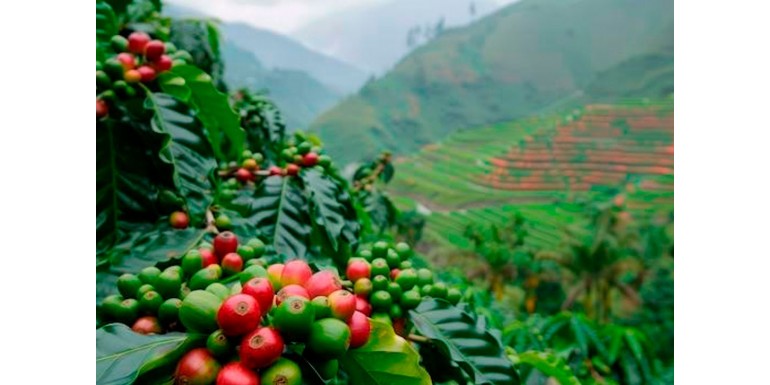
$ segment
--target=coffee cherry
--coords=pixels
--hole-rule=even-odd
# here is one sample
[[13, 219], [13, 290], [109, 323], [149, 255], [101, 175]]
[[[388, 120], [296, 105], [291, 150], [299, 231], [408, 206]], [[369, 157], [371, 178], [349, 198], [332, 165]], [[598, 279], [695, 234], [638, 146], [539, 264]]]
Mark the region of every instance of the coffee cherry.
[[184, 229], [188, 227], [189, 223], [189, 216], [185, 212], [179, 211], [175, 211], [177, 212], [172, 213], [170, 217], [169, 216], [169, 221], [172, 227], [178, 229]]
[[136, 69], [132, 69], [127, 71], [124, 73], [124, 80], [128, 83], [137, 83], [141, 81], [142, 77], [141, 73], [137, 70]]
[[144, 54], [145, 58], [149, 61], [157, 61], [165, 52], [165, 46], [163, 42], [159, 40], [153, 40], [148, 42], [144, 48]]
[[120, 62], [124, 69], [125, 70], [127, 70], [134, 69], [136, 65], [135, 58], [132, 54], [123, 52], [117, 55], [116, 59]]
[[138, 68], [138, 71], [141, 77], [141, 82], [146, 83], [153, 81], [156, 77], [156, 72], [152, 67], [146, 66], [142, 66]]
[[150, 36], [143, 32], [138, 31], [130, 34], [128, 38], [128, 50], [133, 53], [138, 54], [142, 54], [146, 46], [150, 40]]
[[173, 65], [173, 61], [170, 57], [166, 55], [162, 55], [157, 61], [155, 64], [155, 67], [158, 73], [161, 73], [167, 71], [171, 69]]
[[104, 100], [100, 99], [96, 99], [96, 117], [98, 118], [102, 118], [107, 116], [109, 112], [109, 108], [107, 104]]

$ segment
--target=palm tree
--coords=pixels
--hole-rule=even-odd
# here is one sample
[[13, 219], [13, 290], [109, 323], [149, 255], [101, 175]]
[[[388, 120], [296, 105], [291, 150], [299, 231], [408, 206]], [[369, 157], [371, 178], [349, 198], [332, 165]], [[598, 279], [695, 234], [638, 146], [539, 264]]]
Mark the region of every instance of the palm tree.
[[575, 279], [567, 290], [568, 294], [562, 305], [562, 310], [570, 310], [581, 298], [584, 310], [589, 318], [606, 322], [610, 316], [612, 293], [618, 292], [638, 306], [641, 302], [637, 291], [633, 286], [623, 282], [622, 277], [630, 268], [636, 269], [638, 264], [631, 257], [627, 246], [632, 238], [633, 233], [629, 228], [630, 217], [623, 208], [623, 200], [615, 198], [611, 201], [595, 203], [589, 206], [588, 231], [582, 227], [567, 227], [565, 231], [564, 250], [560, 253], [541, 253], [538, 259], [553, 259]]

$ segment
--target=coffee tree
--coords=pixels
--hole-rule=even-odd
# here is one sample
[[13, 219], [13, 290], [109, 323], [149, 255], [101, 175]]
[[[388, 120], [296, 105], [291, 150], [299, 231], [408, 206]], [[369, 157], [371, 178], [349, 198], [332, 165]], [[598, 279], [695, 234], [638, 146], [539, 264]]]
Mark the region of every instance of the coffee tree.
[[196, 65], [193, 55], [169, 43], [169, 20], [160, 16], [161, 4], [157, 1], [97, 1], [97, 128], [96, 356], [97, 384], [163, 383], [192, 384], [308, 384], [312, 383], [393, 384], [467, 383], [472, 384], [519, 384], [518, 371], [496, 332], [463, 301], [461, 291], [435, 279], [431, 270], [420, 266], [409, 244], [388, 241], [388, 214], [374, 209], [370, 176], [389, 179], [394, 170], [387, 159], [376, 162], [368, 175], [358, 175], [352, 187], [342, 178], [316, 136], [300, 133], [288, 133], [275, 106], [263, 97], [241, 90], [230, 96], [219, 89], [208, 74]]

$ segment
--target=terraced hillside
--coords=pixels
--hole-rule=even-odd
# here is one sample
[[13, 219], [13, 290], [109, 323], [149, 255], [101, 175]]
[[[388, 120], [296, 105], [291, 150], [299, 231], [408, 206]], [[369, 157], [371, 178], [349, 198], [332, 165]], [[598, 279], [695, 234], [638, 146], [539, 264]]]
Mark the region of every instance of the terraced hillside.
[[443, 139], [459, 130], [523, 118], [545, 112], [554, 113], [553, 106], [575, 101], [581, 103], [612, 102], [631, 97], [661, 98], [673, 92], [674, 35], [673, 0], [521, 0], [462, 28], [450, 28], [434, 39], [416, 49], [383, 76], [368, 82], [356, 93], [320, 115], [310, 126], [327, 144], [327, 149], [340, 164], [367, 160], [385, 149], [397, 154], [413, 154], [424, 145]]
[[401, 205], [418, 203], [431, 210], [425, 234], [434, 241], [445, 242], [464, 248], [469, 246], [461, 235], [467, 223], [477, 221], [500, 223], [508, 219], [518, 209], [533, 225], [531, 241], [542, 247], [556, 245], [559, 240], [559, 229], [564, 225], [578, 220], [580, 209], [576, 201], [592, 198], [608, 190], [625, 191], [628, 208], [639, 215], [652, 212], [669, 213], [673, 208], [673, 98], [654, 102], [632, 101], [610, 105], [589, 105], [559, 116], [510, 122], [454, 134], [441, 143], [425, 147], [413, 157], [399, 159], [396, 176], [391, 187], [394, 195], [401, 197]]

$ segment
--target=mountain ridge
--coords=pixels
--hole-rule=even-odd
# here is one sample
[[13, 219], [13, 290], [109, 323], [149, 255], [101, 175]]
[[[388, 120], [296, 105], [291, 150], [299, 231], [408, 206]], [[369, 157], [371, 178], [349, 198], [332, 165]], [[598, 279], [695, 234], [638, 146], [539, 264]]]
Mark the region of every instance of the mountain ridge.
[[[673, 2], [669, 0], [653, 0], [641, 2], [634, 0], [524, 0], [508, 6], [466, 27], [450, 29], [434, 40], [414, 50], [385, 75], [363, 86], [358, 93], [347, 98], [317, 118], [310, 126], [327, 144], [329, 151], [343, 163], [362, 160], [384, 150], [400, 153], [410, 153], [457, 130], [531, 115], [566, 100], [581, 102], [629, 94], [626, 89], [612, 90], [605, 95], [591, 95], [603, 89], [591, 85], [610, 75], [626, 79], [643, 78], [669, 64], [663, 63], [659, 69], [620, 64], [635, 58], [667, 51], [673, 44]], [[662, 71], [663, 79], [651, 79], [650, 87], [634, 85], [642, 93], [649, 92], [653, 98], [673, 88], [673, 72]], [[621, 73], [606, 73], [614, 68]], [[643, 96], [636, 92], [630, 96]]]

